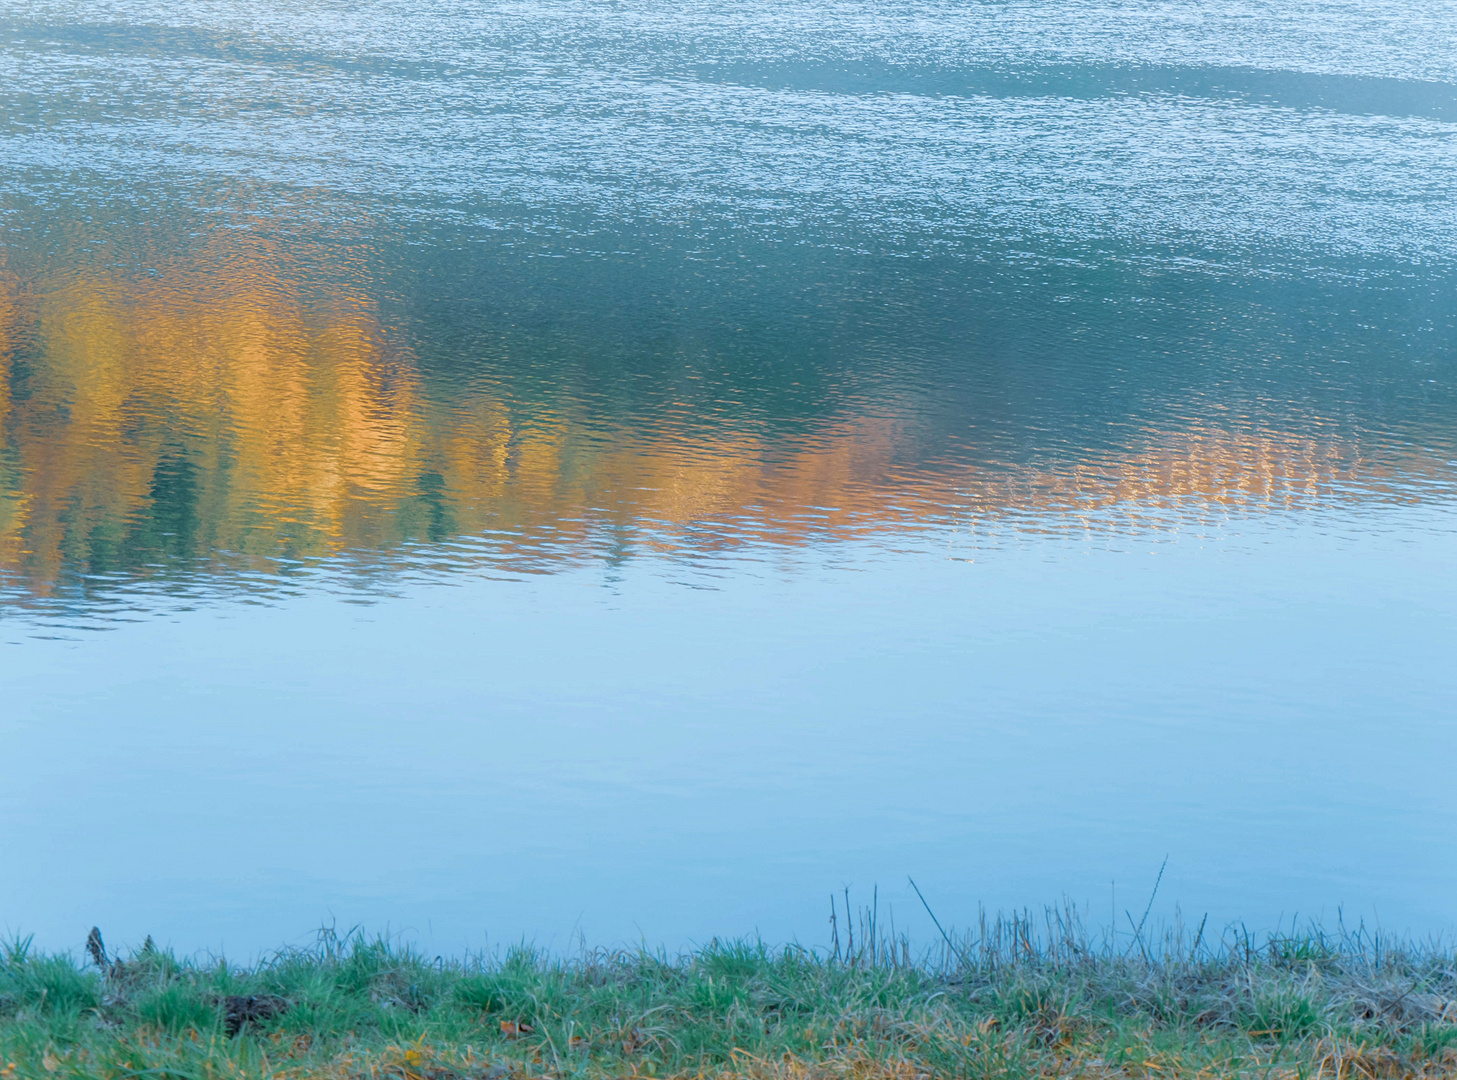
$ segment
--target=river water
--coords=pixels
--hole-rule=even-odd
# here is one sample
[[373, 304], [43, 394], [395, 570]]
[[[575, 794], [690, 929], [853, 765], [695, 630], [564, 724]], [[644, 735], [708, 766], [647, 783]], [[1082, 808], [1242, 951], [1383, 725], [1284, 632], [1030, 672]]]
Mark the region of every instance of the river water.
[[831, 892], [881, 907], [918, 940], [936, 933], [907, 882], [913, 876], [944, 924], [969, 925], [978, 911], [1073, 900], [1095, 925], [1136, 921], [1167, 858], [1154, 912], [1268, 927], [1308, 916], [1424, 933], [1457, 931], [1457, 137], [1457, 3], [1428, 0], [868, 2], [90, 2], [0, 1], [0, 927], [74, 949], [88, 930], [240, 955], [306, 938], [322, 922], [396, 933], [441, 952], [506, 941], [680, 944], [731, 934], [824, 944]]

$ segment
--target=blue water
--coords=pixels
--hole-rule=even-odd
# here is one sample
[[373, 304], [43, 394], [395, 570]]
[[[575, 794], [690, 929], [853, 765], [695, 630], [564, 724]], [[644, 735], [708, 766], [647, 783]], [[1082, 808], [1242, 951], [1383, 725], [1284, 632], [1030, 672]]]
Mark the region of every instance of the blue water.
[[679, 944], [738, 933], [823, 944], [831, 891], [892, 906], [898, 929], [934, 935], [908, 876], [952, 925], [992, 909], [1074, 900], [1099, 924], [1138, 916], [1167, 857], [1154, 911], [1266, 926], [1308, 916], [1426, 933], [1457, 931], [1457, 576], [1457, 200], [1457, 4], [578, 4], [18, 4], [0, 3], [0, 927], [75, 949], [87, 931], [244, 955], [305, 938], [321, 921], [400, 933], [440, 952], [504, 941]]

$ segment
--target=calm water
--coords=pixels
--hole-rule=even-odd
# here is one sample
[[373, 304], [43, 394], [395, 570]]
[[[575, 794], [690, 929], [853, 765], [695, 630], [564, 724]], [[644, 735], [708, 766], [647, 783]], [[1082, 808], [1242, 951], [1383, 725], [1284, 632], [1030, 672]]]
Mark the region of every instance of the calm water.
[[977, 910], [1073, 898], [1101, 922], [1140, 908], [1166, 855], [1157, 908], [1265, 925], [1307, 914], [1427, 932], [1457, 926], [1457, 3], [1412, 0], [914, 3], [678, 2], [0, 3], [0, 927], [73, 948], [95, 922], [113, 939], [248, 952], [299, 939], [323, 920], [402, 932], [438, 950], [506, 940], [679, 943], [730, 933], [823, 943], [832, 889], [893, 904], [898, 927], [933, 933], [905, 881], [914, 875], [944, 922], [966, 924]]

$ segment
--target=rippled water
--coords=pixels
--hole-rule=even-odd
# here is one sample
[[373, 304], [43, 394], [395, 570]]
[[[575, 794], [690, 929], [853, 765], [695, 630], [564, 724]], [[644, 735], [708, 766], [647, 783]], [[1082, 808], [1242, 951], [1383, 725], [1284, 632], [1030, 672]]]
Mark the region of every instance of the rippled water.
[[111, 939], [150, 933], [184, 947], [270, 947], [328, 918], [402, 930], [443, 949], [512, 937], [669, 942], [754, 931], [818, 943], [830, 890], [879, 888], [912, 933], [932, 931], [903, 882], [913, 874], [946, 920], [1069, 896], [1105, 921], [1142, 902], [1167, 854], [1159, 905], [1266, 924], [1301, 913], [1451, 931], [1456, 836], [1457, 556], [1457, 3], [1032, 3], [74, 4], [0, 1], [0, 758], [0, 923], [64, 945], [100, 922]]

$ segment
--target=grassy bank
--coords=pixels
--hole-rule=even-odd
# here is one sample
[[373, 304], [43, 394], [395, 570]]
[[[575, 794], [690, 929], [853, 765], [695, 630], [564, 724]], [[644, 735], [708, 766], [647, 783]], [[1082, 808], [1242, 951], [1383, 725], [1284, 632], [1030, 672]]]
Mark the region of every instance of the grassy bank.
[[1364, 930], [1251, 937], [1244, 932], [1131, 934], [1118, 941], [1091, 941], [1068, 911], [1048, 911], [1043, 917], [985, 921], [972, 935], [948, 935], [927, 955], [876, 933], [870, 919], [836, 927], [837, 946], [819, 951], [720, 941], [680, 956], [639, 952], [593, 952], [557, 959], [523, 949], [458, 961], [428, 957], [385, 941], [323, 934], [313, 949], [284, 951], [245, 969], [220, 960], [184, 961], [149, 944], [119, 959], [96, 941], [75, 956], [45, 955], [13, 942], [0, 965], [0, 1077], [257, 1078], [307, 1077], [484, 1080], [617, 1077], [878, 1078], [1097, 1076], [1239, 1076], [1258, 1077], [1457, 1076], [1457, 956], [1439, 946], [1385, 940]]

